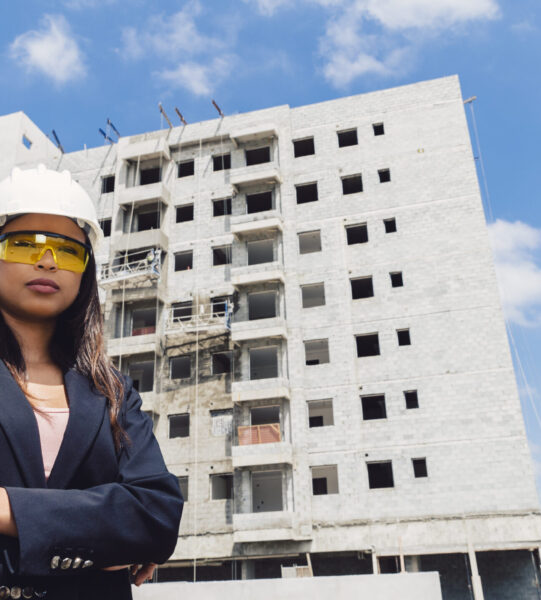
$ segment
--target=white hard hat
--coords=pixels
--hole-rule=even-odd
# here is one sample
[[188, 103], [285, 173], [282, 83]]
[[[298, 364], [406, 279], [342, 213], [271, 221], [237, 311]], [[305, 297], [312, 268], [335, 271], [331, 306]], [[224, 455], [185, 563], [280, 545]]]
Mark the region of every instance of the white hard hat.
[[48, 169], [41, 163], [37, 168], [22, 170], [16, 167], [12, 171], [11, 175], [0, 182], [0, 228], [12, 217], [28, 213], [38, 213], [64, 216], [72, 219], [83, 229], [87, 232], [91, 244], [95, 252], [102, 238], [102, 231], [97, 219], [95, 207], [89, 195], [77, 182], [72, 179], [70, 172], [66, 170], [59, 172]]

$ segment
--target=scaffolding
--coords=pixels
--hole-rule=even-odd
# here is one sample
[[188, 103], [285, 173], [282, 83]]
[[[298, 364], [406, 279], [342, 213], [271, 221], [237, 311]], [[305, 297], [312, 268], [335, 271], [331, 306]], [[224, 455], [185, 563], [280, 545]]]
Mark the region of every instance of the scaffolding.
[[161, 249], [157, 248], [151, 248], [144, 258], [125, 262], [120, 262], [116, 261], [102, 265], [98, 277], [99, 285], [105, 289], [110, 289], [116, 287], [119, 283], [135, 285], [147, 281], [159, 281], [161, 274]]

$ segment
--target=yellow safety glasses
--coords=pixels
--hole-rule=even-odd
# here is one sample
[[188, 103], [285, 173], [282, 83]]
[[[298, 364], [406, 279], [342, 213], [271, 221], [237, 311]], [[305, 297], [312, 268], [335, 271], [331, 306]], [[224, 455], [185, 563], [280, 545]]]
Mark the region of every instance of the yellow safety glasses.
[[32, 265], [38, 262], [43, 257], [47, 250], [50, 250], [59, 269], [80, 273], [84, 272], [90, 256], [91, 247], [72, 238], [58, 234], [44, 231], [14, 231], [0, 235], [0, 259], [9, 262], [28, 264]]

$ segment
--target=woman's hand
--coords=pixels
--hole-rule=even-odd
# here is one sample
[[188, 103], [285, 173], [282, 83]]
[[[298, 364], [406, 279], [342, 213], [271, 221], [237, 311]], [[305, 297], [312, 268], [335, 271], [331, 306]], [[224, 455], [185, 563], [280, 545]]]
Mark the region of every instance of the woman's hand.
[[114, 571], [121, 570], [126, 568], [130, 568], [130, 573], [135, 576], [135, 585], [139, 586], [146, 580], [152, 579], [154, 571], [157, 565], [158, 564], [150, 562], [143, 565], [139, 564], [129, 565], [121, 565], [108, 567], [101, 569], [107, 571]]
[[12, 513], [8, 495], [4, 487], [0, 488], [0, 534], [2, 534], [13, 537], [17, 537], [18, 533], [14, 518]]

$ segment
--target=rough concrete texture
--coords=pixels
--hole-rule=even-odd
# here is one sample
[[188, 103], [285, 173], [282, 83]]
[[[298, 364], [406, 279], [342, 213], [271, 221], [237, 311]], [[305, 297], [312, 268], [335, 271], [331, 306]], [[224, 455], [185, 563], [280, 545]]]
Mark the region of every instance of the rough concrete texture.
[[184, 597], [196, 600], [221, 600], [225, 597], [237, 600], [274, 600], [278, 598], [285, 600], [310, 598], [314, 600], [326, 600], [331, 597], [340, 600], [348, 600], [352, 598], [369, 598], [373, 600], [442, 600], [438, 573], [414, 573], [416, 574], [368, 575], [356, 575], [336, 577], [302, 578], [292, 578], [282, 579], [193, 583], [169, 583], [147, 584], [138, 587], [132, 586], [134, 600], [171, 600]]
[[[97, 255], [99, 265], [111, 264], [124, 250], [159, 248], [162, 252], [161, 280], [119, 283], [102, 292], [111, 353], [124, 371], [146, 359], [155, 367], [153, 386], [143, 393], [143, 407], [154, 415], [155, 431], [171, 472], [188, 479], [188, 495], [172, 565], [183, 566], [193, 559], [221, 559], [367, 550], [381, 556], [465, 553], [469, 541], [477, 551], [529, 549], [541, 540], [538, 499], [506, 334], [458, 78], [454, 76], [292, 109], [282, 106], [120, 139], [117, 144], [60, 155], [45, 142], [28, 156], [19, 148], [0, 164], [3, 176], [10, 165], [44, 161], [55, 169], [69, 168], [95, 201], [99, 217], [112, 219], [112, 231]], [[229, 296], [233, 313], [230, 327], [166, 330], [171, 304], [188, 301], [205, 306], [216, 296]], [[239, 446], [237, 427], [251, 424], [251, 408], [278, 405], [282, 445], [261, 451]], [[254, 472], [281, 471], [281, 510], [260, 512], [252, 479]], [[248, 304], [252, 293], [275, 290], [276, 317], [250, 322]], [[311, 466], [336, 466], [339, 493], [314, 495], [311, 472]], [[131, 335], [131, 310], [157, 307], [156, 334]], [[367, 462], [392, 461], [393, 488], [370, 489]], [[308, 401], [332, 399], [333, 425], [309, 428]], [[250, 379], [251, 358], [257, 351], [276, 352], [275, 371], [261, 379]], [[384, 394], [386, 418], [364, 421], [360, 396]], [[212, 499], [210, 477], [217, 473], [233, 473], [233, 499]], [[306, 365], [305, 341], [326, 340], [329, 362]], [[303, 308], [301, 285], [324, 284], [325, 305]], [[378, 334], [380, 355], [357, 357], [356, 335]], [[189, 413], [189, 436], [169, 438], [169, 415]], [[250, 264], [251, 241], [272, 240], [272, 254], [265, 263]], [[247, 212], [247, 195], [271, 190], [272, 206], [264, 212]], [[350, 279], [371, 276], [374, 296], [352, 300]], [[170, 358], [191, 356], [191, 375], [185, 379], [171, 379]], [[232, 373], [212, 374], [211, 362], [215, 351], [231, 351]], [[160, 228], [137, 231], [139, 214], [150, 207], [160, 211]], [[300, 254], [298, 233], [319, 232], [322, 250]], [[247, 167], [245, 151], [262, 146], [269, 146], [271, 162]], [[297, 204], [296, 185], [317, 182], [318, 201]], [[314, 137], [315, 155], [294, 158], [292, 140]], [[348, 246], [346, 226], [365, 223], [369, 240]], [[361, 173], [364, 191], [343, 195], [341, 178]], [[213, 266], [212, 247], [231, 245], [232, 264]], [[0, 120], [13, 142], [15, 128], [32, 122], [17, 113]], [[336, 131], [357, 128], [358, 145], [338, 148]], [[136, 185], [141, 170], [161, 167], [161, 182]], [[175, 271], [175, 253], [191, 251], [194, 259], [190, 270]], [[215, 428], [211, 411], [231, 410], [230, 428]], [[232, 215], [213, 216], [213, 200], [231, 198]], [[232, 169], [213, 171], [213, 156], [230, 152]], [[177, 223], [176, 208], [194, 204], [194, 219]], [[414, 477], [413, 458], [426, 458], [428, 477]], [[194, 160], [194, 175], [178, 178], [178, 163]], [[404, 391], [417, 390], [419, 408], [406, 409]], [[102, 193], [102, 177], [115, 175], [115, 191]], [[398, 346], [397, 329], [410, 331], [411, 345]], [[390, 273], [402, 272], [403, 287], [391, 287]], [[397, 232], [386, 233], [384, 221], [395, 218]], [[390, 169], [391, 181], [380, 183], [378, 170]], [[374, 123], [384, 123], [385, 135], [374, 136]]]

